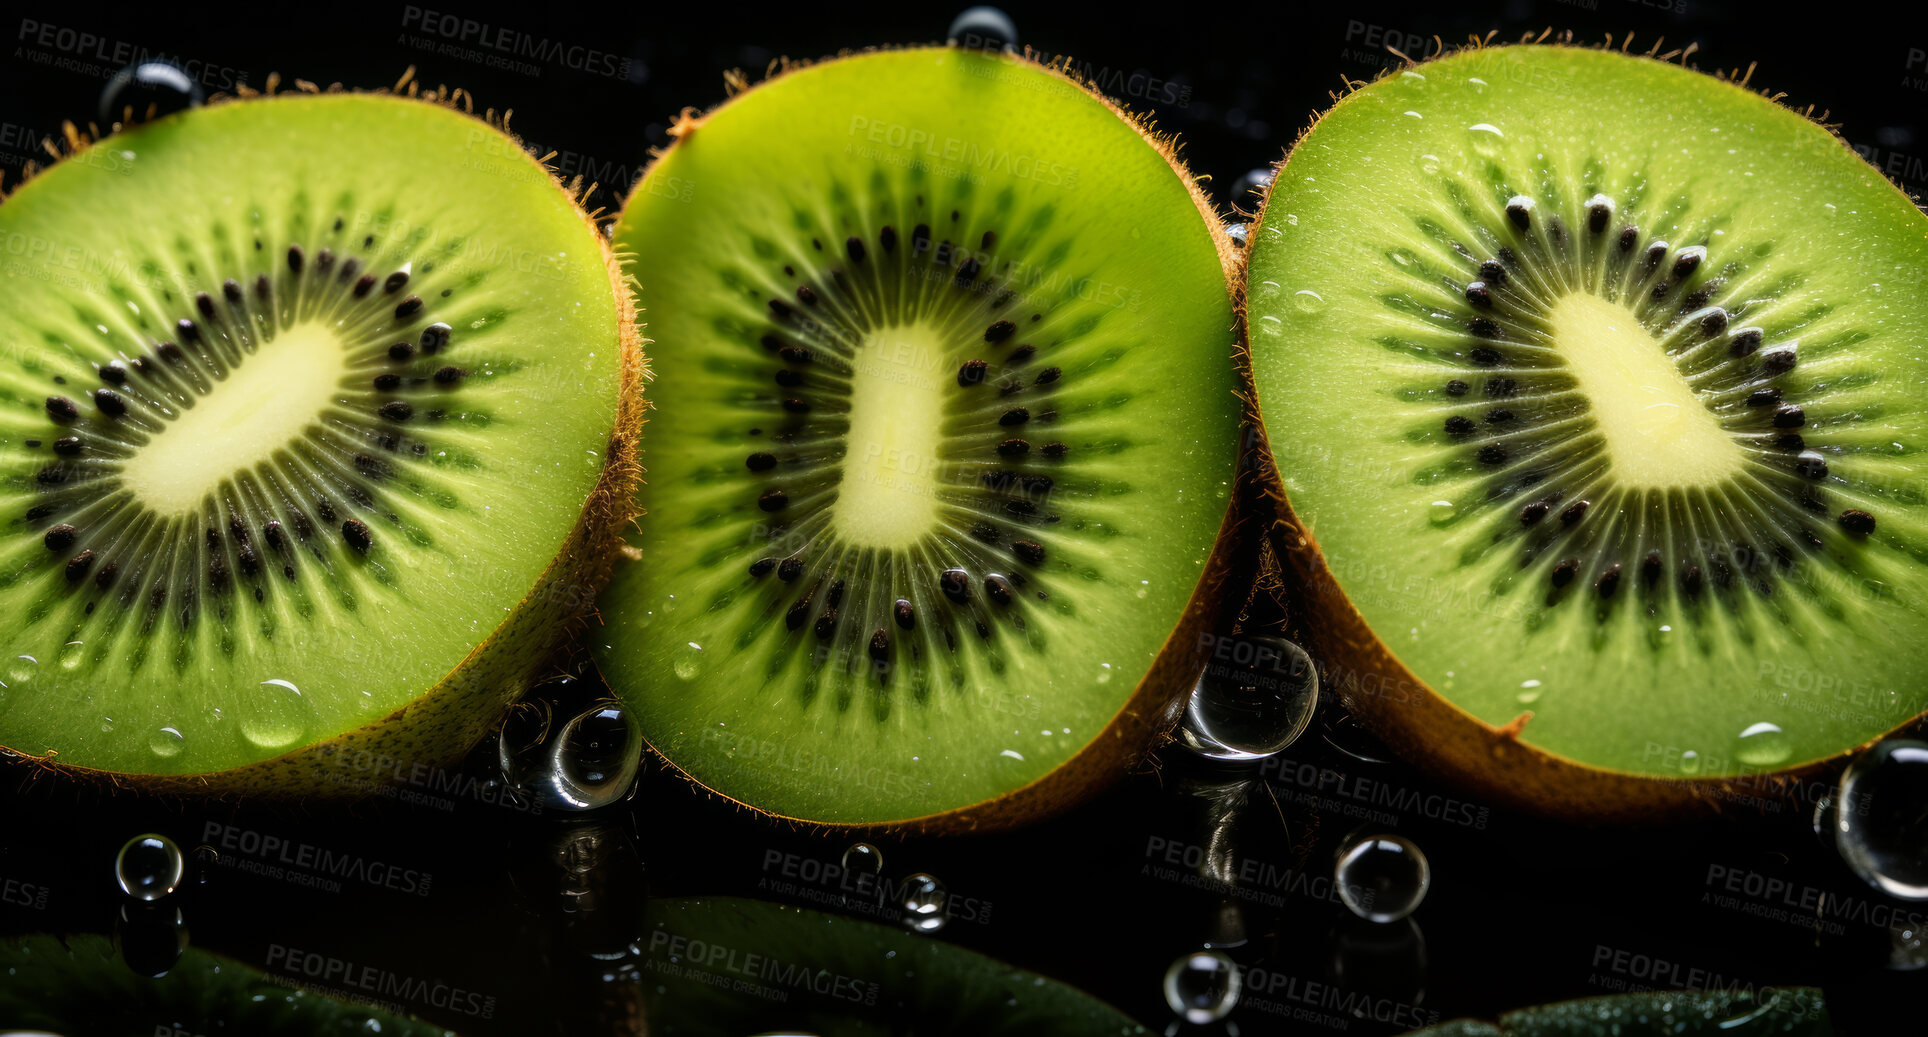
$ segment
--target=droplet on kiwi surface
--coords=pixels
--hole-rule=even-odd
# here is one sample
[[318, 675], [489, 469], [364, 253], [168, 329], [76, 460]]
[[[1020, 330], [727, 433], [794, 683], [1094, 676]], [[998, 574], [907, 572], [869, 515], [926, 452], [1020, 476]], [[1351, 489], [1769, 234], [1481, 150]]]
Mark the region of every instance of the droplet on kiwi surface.
[[[1665, 62], [1582, 49], [1521, 46], [1458, 54], [1425, 66], [1425, 84], [1393, 77], [1344, 98], [1290, 155], [1255, 238], [1249, 277], [1322, 295], [1330, 307], [1253, 339], [1252, 373], [1277, 462], [1291, 480], [1290, 507], [1385, 656], [1359, 670], [1399, 688], [1386, 656], [1447, 702], [1496, 727], [1519, 718], [1522, 681], [1542, 682], [1519, 741], [1594, 770], [1653, 776], [1731, 777], [1828, 758], [1911, 719], [1928, 698], [1928, 577], [1921, 341], [1928, 336], [1928, 226], [1909, 201], [1816, 125], [1749, 92]], [[1361, 700], [1393, 730], [1435, 715], [1366, 691]], [[1254, 323], [1286, 307], [1254, 295]], [[1445, 733], [1413, 730], [1401, 741], [1444, 743]], [[1517, 781], [1500, 793], [1531, 800], [1537, 791]]]
[[[566, 542], [603, 470], [623, 368], [622, 312], [598, 240], [567, 198], [510, 140], [481, 122], [426, 101], [342, 94], [281, 97], [192, 109], [114, 136], [22, 185], [0, 206], [0, 234], [47, 245], [14, 265], [0, 333], [0, 608], [8, 617], [3, 654], [47, 660], [28, 689], [0, 700], [0, 745], [73, 767], [146, 776], [225, 773], [369, 726], [437, 690], [468, 659], [477, 701], [507, 698], [518, 659], [552, 638], [553, 616], [510, 622]], [[489, 721], [486, 705], [399, 738], [397, 750], [429, 763]], [[140, 157], [108, 183], [93, 155]], [[498, 657], [479, 651], [501, 627], [517, 631]]]
[[844, 825], [915, 819], [985, 804], [1049, 776], [1112, 728], [1193, 603], [1225, 516], [1238, 436], [1227, 295], [1216, 239], [1184, 181], [1129, 123], [1075, 86], [1015, 56], [940, 48], [867, 55], [797, 70], [738, 97], [685, 134], [636, 189], [615, 231], [618, 249], [635, 252], [642, 300], [651, 313], [654, 373], [681, 388], [656, 400], [643, 520], [633, 541], [642, 554], [604, 597], [603, 667], [611, 686], [631, 702], [651, 744], [702, 785], [770, 813]]

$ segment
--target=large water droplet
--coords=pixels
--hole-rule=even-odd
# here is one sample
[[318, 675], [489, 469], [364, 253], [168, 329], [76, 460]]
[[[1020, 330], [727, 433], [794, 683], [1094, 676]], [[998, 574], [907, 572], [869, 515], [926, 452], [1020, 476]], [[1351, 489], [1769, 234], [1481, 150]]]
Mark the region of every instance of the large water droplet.
[[1739, 762], [1752, 767], [1768, 767], [1779, 764], [1788, 759], [1792, 751], [1791, 744], [1779, 726], [1768, 722], [1760, 722], [1749, 726], [1740, 733], [1738, 746], [1735, 755]]
[[1223, 760], [1251, 760], [1265, 758], [1286, 748], [1302, 735], [1312, 720], [1318, 701], [1318, 675], [1308, 655], [1297, 645], [1283, 638], [1227, 636], [1216, 641], [1212, 660], [1195, 686], [1186, 709], [1180, 737], [1189, 749], [1208, 758]]
[[916, 873], [904, 880], [901, 906], [903, 910], [902, 921], [906, 927], [919, 932], [934, 932], [942, 928], [947, 920], [948, 893], [941, 881], [926, 873]]
[[1234, 247], [1243, 249], [1247, 244], [1249, 233], [1247, 223], [1233, 221], [1225, 224], [1225, 232], [1230, 240]]
[[179, 754], [184, 749], [184, 737], [178, 729], [170, 726], [157, 729], [149, 736], [149, 748], [157, 757], [170, 758]]
[[947, 36], [949, 41], [969, 49], [1000, 50], [1012, 48], [1018, 41], [1016, 26], [1010, 16], [997, 7], [981, 5], [966, 8], [951, 22]]
[[1482, 122], [1475, 124], [1470, 127], [1474, 149], [1483, 155], [1492, 155], [1498, 148], [1504, 137], [1503, 132], [1495, 125]]
[[278, 749], [292, 745], [304, 735], [312, 722], [312, 710], [297, 686], [290, 681], [279, 679], [270, 679], [240, 690], [243, 700], [236, 704], [235, 710], [243, 738], [260, 749]]
[[687, 681], [693, 680], [701, 673], [704, 649], [701, 645], [695, 642], [687, 642], [684, 647], [676, 650], [671, 669], [679, 679]]
[[137, 119], [144, 119], [149, 108], [153, 107], [157, 116], [201, 105], [205, 96], [198, 79], [171, 62], [152, 60], [133, 64], [116, 73], [102, 89], [99, 102], [100, 126], [107, 127], [121, 120], [127, 109], [131, 108]]
[[546, 698], [532, 696], [515, 704], [508, 713], [498, 734], [498, 763], [504, 779], [513, 787], [528, 788], [546, 767], [546, 748], [553, 720], [553, 706]]
[[1335, 868], [1335, 881], [1342, 900], [1353, 913], [1370, 921], [1384, 923], [1402, 920], [1422, 903], [1430, 887], [1430, 866], [1424, 854], [1410, 839], [1390, 834], [1356, 836], [1341, 847]]
[[1302, 289], [1295, 292], [1292, 298], [1293, 309], [1300, 315], [1309, 316], [1315, 315], [1323, 311], [1327, 305], [1325, 298], [1319, 293], [1310, 289]]
[[123, 901], [115, 922], [114, 944], [124, 964], [138, 975], [153, 978], [165, 976], [178, 962], [188, 947], [188, 932], [182, 911], [176, 906]]
[[1845, 770], [1836, 798], [1836, 844], [1844, 860], [1866, 882], [1890, 896], [1912, 900], [1928, 900], [1928, 743], [1891, 738], [1872, 747]]
[[10, 660], [7, 672], [6, 686], [17, 688], [32, 680], [38, 669], [38, 659], [29, 655], [19, 655]]
[[115, 864], [115, 875], [120, 888], [129, 896], [142, 901], [153, 901], [172, 893], [179, 887], [184, 871], [184, 859], [177, 845], [165, 835], [150, 833], [129, 839], [119, 851]]
[[1458, 515], [1458, 509], [1456, 503], [1450, 500], [1440, 499], [1432, 502], [1428, 508], [1428, 520], [1435, 525], [1443, 525], [1451, 522]]
[[615, 701], [605, 701], [589, 708], [569, 721], [558, 733], [548, 754], [548, 772], [531, 781], [532, 787], [551, 805], [564, 809], [591, 811], [623, 800], [633, 786], [640, 764], [642, 738], [628, 711]]
[[881, 872], [883, 865], [883, 855], [880, 849], [870, 843], [858, 842], [846, 849], [841, 859], [841, 864], [846, 874], [876, 874]]
[[1242, 983], [1240, 972], [1231, 958], [1221, 951], [1202, 950], [1176, 958], [1164, 976], [1163, 991], [1168, 1006], [1186, 1022], [1198, 1025], [1214, 1022], [1227, 1016], [1238, 1004]]

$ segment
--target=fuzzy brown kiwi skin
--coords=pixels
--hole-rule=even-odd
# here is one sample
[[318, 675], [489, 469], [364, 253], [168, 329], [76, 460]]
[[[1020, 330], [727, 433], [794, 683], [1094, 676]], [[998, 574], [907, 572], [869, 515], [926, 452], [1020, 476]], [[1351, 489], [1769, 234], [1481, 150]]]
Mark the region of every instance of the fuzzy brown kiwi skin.
[[[1212, 550], [1181, 618], [1130, 697], [1098, 737], [1048, 775], [992, 799], [936, 814], [858, 825], [813, 821], [765, 811], [715, 791], [659, 753], [654, 753], [666, 768], [709, 796], [728, 802], [759, 819], [814, 833], [885, 835], [953, 835], [1004, 830], [1035, 823], [1078, 805], [1145, 762], [1153, 749], [1170, 735], [1211, 651], [1207, 633], [1229, 630], [1254, 585], [1268, 502], [1261, 486], [1247, 476], [1259, 468], [1250, 450], [1263, 440], [1247, 432], [1237, 443], [1227, 442], [1228, 454], [1236, 452], [1236, 488]], [[1067, 56], [1041, 63], [1029, 47], [1017, 59], [1087, 94], [1141, 134], [1183, 181], [1211, 236], [1232, 297], [1242, 279], [1242, 254], [1225, 232], [1206, 192], [1180, 156], [1177, 135], [1156, 133], [1149, 116], [1132, 113], [1086, 81]], [[732, 97], [704, 114], [687, 108], [672, 122], [670, 146], [654, 152], [651, 161], [629, 196], [638, 198], [653, 167], [716, 112], [752, 87], [739, 71], [725, 76]], [[770, 75], [756, 86], [766, 85], [814, 63], [785, 58], [772, 63]], [[1243, 350], [1242, 313], [1228, 333], [1235, 357]], [[836, 60], [892, 47], [840, 53]], [[1250, 412], [1249, 391], [1239, 390]]]
[[[1884, 738], [1928, 732], [1928, 714], [1911, 719], [1855, 748], [1792, 768], [1733, 777], [1664, 778], [1594, 767], [1522, 742], [1517, 735], [1531, 727], [1530, 710], [1503, 727], [1488, 724], [1450, 702], [1408, 669], [1372, 630], [1333, 577], [1316, 540], [1292, 508], [1267, 438], [1252, 373], [1245, 276], [1236, 278], [1240, 342], [1239, 369], [1249, 420], [1260, 445], [1252, 452], [1270, 514], [1268, 536], [1284, 573], [1289, 633], [1303, 642], [1315, 661], [1325, 686], [1402, 760], [1495, 804], [1549, 819], [1603, 825], [1686, 823], [1720, 815], [1810, 810], [1817, 789], [1832, 789], [1847, 762]], [[1472, 39], [1465, 48], [1442, 48], [1424, 62], [1382, 71], [1381, 77], [1489, 44], [1490, 37]], [[1644, 55], [1652, 60], [1686, 62], [1693, 49], [1660, 54], [1655, 47]], [[1254, 226], [1261, 224], [1277, 180], [1276, 174], [1265, 188]], [[1280, 172], [1322, 113], [1309, 124], [1273, 171]], [[1739, 89], [1748, 89], [1749, 72], [1716, 77]], [[1365, 83], [1349, 83], [1349, 92], [1335, 98], [1334, 109]], [[1548, 44], [1575, 47], [1570, 32]], [[1542, 33], [1521, 43], [1548, 43], [1549, 33]], [[1814, 120], [1833, 134], [1834, 126]], [[1811, 108], [1797, 113], [1813, 119]]]
[[[550, 169], [526, 154], [518, 138], [516, 152], [571, 197], [578, 215], [596, 240], [618, 307], [621, 365], [618, 407], [599, 478], [557, 555], [515, 607], [510, 617], [424, 695], [381, 719], [283, 755], [226, 771], [172, 775], [122, 773], [64, 764], [55, 753], [32, 755], [0, 745], [0, 767], [25, 773], [29, 782], [68, 782], [85, 787], [108, 787], [169, 798], [356, 799], [371, 795], [417, 768], [453, 768], [500, 720], [503, 713], [546, 670], [555, 651], [587, 627], [593, 603], [621, 556], [623, 535], [635, 518], [635, 491], [642, 477], [640, 442], [647, 406], [643, 393], [650, 374], [632, 281], [581, 200], [585, 192], [561, 182]], [[405, 98], [462, 111], [459, 95], [410, 87]], [[69, 126], [66, 160], [89, 144]], [[216, 97], [210, 103], [250, 103], [245, 99]], [[491, 114], [487, 124], [515, 139]]]

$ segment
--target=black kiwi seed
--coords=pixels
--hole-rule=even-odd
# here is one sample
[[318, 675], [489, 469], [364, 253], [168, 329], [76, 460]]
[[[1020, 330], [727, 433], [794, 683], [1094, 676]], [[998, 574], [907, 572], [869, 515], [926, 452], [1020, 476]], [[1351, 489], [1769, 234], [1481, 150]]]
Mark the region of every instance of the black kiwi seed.
[[801, 386], [803, 382], [802, 376], [796, 372], [788, 369], [780, 369], [775, 372], [774, 380], [780, 386], [792, 388]]
[[391, 373], [377, 375], [373, 380], [373, 387], [379, 391], [387, 391], [397, 388], [401, 382], [401, 376]]
[[282, 523], [278, 520], [271, 520], [263, 526], [263, 537], [270, 547], [279, 550], [285, 545], [285, 538]]
[[1604, 599], [1612, 597], [1620, 581], [1622, 568], [1620, 564], [1616, 563], [1607, 568], [1600, 576], [1596, 582], [1595, 587], [1597, 594]]
[[1059, 459], [1065, 456], [1067, 452], [1067, 445], [1061, 442], [1054, 441], [1045, 445], [1042, 449], [1043, 456], [1053, 459]]
[[1045, 548], [1039, 543], [1029, 540], [1017, 540], [1012, 542], [1013, 553], [1023, 561], [1034, 565], [1042, 563], [1045, 557]]
[[1782, 392], [1779, 388], [1769, 387], [1754, 391], [1746, 399], [1746, 405], [1750, 407], [1778, 406], [1782, 398]]
[[448, 344], [452, 330], [451, 326], [445, 323], [438, 322], [430, 325], [421, 332], [419, 339], [421, 351], [427, 355], [434, 355]]
[[63, 523], [51, 527], [44, 533], [43, 542], [48, 550], [56, 552], [63, 551], [69, 547], [75, 542], [78, 530], [74, 526]]
[[1489, 367], [1498, 365], [1501, 361], [1502, 357], [1498, 350], [1487, 346], [1479, 346], [1472, 349], [1468, 355], [1469, 360], [1476, 366]]
[[394, 313], [397, 319], [405, 319], [411, 317], [423, 308], [423, 302], [418, 296], [410, 295], [395, 307]]
[[750, 471], [766, 471], [774, 467], [778, 461], [774, 455], [766, 452], [757, 452], [749, 454], [746, 460], [746, 465]]
[[866, 254], [866, 249], [862, 240], [855, 236], [849, 236], [846, 241], [846, 253], [852, 262], [860, 263], [864, 261]]
[[839, 610], [834, 607], [826, 609], [818, 618], [814, 625], [814, 632], [819, 639], [828, 640], [834, 633]]
[[390, 274], [383, 282], [385, 292], [392, 294], [397, 292], [409, 282], [410, 276], [406, 271], [397, 271]]
[[939, 580], [939, 585], [943, 594], [953, 602], [964, 605], [969, 599], [969, 575], [962, 569], [953, 568], [942, 571]]
[[52, 448], [55, 453], [62, 456], [76, 456], [83, 452], [84, 443], [80, 438], [68, 436], [53, 441]]
[[999, 419], [999, 425], [1003, 427], [1011, 427], [1023, 424], [1029, 419], [1030, 415], [1028, 410], [1024, 408], [1014, 408], [1003, 413]]
[[960, 386], [967, 387], [982, 383], [986, 375], [988, 365], [984, 360], [978, 359], [966, 361], [961, 367], [957, 376], [957, 381]]
[[1641, 564], [1641, 580], [1644, 585], [1651, 586], [1656, 582], [1664, 567], [1663, 559], [1658, 551], [1651, 551], [1643, 560]]
[[361, 277], [356, 283], [352, 293], [356, 299], [366, 298], [377, 283], [377, 278], [372, 273]]
[[1698, 246], [1681, 249], [1677, 255], [1672, 269], [1673, 277], [1684, 279], [1697, 269], [1705, 257], [1706, 249]]
[[1876, 527], [1876, 520], [1870, 513], [1857, 509], [1849, 509], [1841, 512], [1838, 518], [1839, 523], [1844, 530], [1851, 534], [1865, 536], [1872, 533]]
[[1582, 499], [1573, 502], [1562, 510], [1560, 517], [1564, 524], [1571, 525], [1579, 521], [1590, 507], [1590, 500]]
[[894, 251], [897, 240], [897, 235], [893, 227], [886, 225], [880, 230], [879, 239], [881, 245], [886, 252]]
[[1444, 429], [1449, 435], [1460, 436], [1469, 434], [1477, 429], [1477, 424], [1472, 420], [1463, 416], [1456, 415], [1445, 418]]
[[1684, 568], [1681, 581], [1683, 591], [1690, 597], [1697, 596], [1704, 585], [1702, 568], [1696, 564], [1688, 563]]
[[1024, 456], [1029, 451], [1029, 445], [1026, 440], [1019, 438], [1010, 438], [999, 443], [996, 449], [999, 455], [1007, 458]]
[[1787, 433], [1777, 437], [1774, 445], [1780, 449], [1797, 451], [1805, 449], [1805, 442], [1801, 435], [1794, 433]]
[[224, 296], [230, 304], [237, 304], [241, 302], [243, 297], [243, 290], [241, 286], [235, 279], [229, 278], [223, 282], [222, 290]]
[[1612, 207], [1602, 202], [1593, 204], [1589, 209], [1589, 229], [1594, 233], [1600, 233], [1604, 231], [1609, 223], [1612, 213]]
[[1801, 454], [1797, 460], [1795, 466], [1796, 472], [1806, 478], [1818, 480], [1826, 478], [1829, 470], [1827, 463], [1823, 456], [1817, 452], [1808, 451]]
[[393, 360], [399, 362], [405, 362], [411, 359], [415, 355], [416, 349], [415, 344], [405, 341], [391, 344], [387, 351], [389, 357]]
[[894, 615], [896, 623], [901, 629], [910, 630], [915, 627], [915, 610], [911, 602], [906, 599], [898, 598], [894, 603]]
[[1777, 428], [1801, 428], [1805, 423], [1804, 411], [1801, 407], [1790, 405], [1778, 408], [1773, 418], [1773, 425]]
[[[1467, 326], [1469, 331], [1477, 337], [1488, 339], [1500, 339], [1504, 337], [1502, 330], [1497, 323], [1481, 316], [1469, 322]], [[1483, 363], [1476, 359], [1475, 363], [1482, 363], [1482, 366], [1488, 366], [1492, 363], [1497, 363], [1498, 357], [1497, 351], [1487, 350], [1493, 357], [1492, 361]], [[1476, 349], [1474, 353], [1479, 353], [1480, 349]]]
[[405, 400], [395, 400], [382, 405], [380, 412], [381, 416], [388, 420], [398, 422], [407, 420], [413, 413], [413, 406]]
[[774, 558], [765, 557], [756, 560], [751, 563], [748, 570], [751, 577], [761, 577], [775, 569], [778, 563]]
[[300, 245], [291, 245], [287, 252], [287, 264], [291, 272], [299, 275], [303, 270], [305, 255]]
[[1702, 333], [1709, 337], [1717, 336], [1726, 329], [1730, 318], [1724, 309], [1716, 308], [1704, 315], [1699, 322]]
[[95, 573], [94, 582], [98, 589], [105, 590], [111, 586], [118, 571], [118, 564], [110, 561]]
[[110, 389], [99, 389], [94, 392], [93, 396], [96, 407], [103, 413], [110, 416], [122, 416], [127, 412], [127, 406], [125, 400]]
[[127, 377], [127, 366], [119, 360], [115, 360], [101, 367], [99, 371], [100, 378], [105, 382], [116, 385], [125, 384]]
[[1488, 260], [1482, 262], [1479, 267], [1480, 279], [1490, 286], [1502, 286], [1507, 282], [1508, 276], [1505, 266], [1496, 260]]
[[1493, 304], [1492, 296], [1486, 282], [1475, 281], [1468, 284], [1464, 294], [1469, 303], [1482, 308], [1491, 308]]
[[1635, 226], [1628, 226], [1622, 229], [1618, 239], [1618, 247], [1623, 252], [1630, 252], [1639, 239], [1639, 229]]
[[64, 396], [54, 395], [46, 398], [45, 409], [49, 415], [54, 421], [63, 423], [75, 421], [79, 415], [79, 410], [74, 401]]
[[799, 398], [792, 397], [782, 400], [781, 405], [784, 410], [791, 413], [808, 413], [811, 408], [808, 402]]
[[1505, 448], [1497, 444], [1489, 444], [1480, 448], [1476, 455], [1480, 462], [1489, 465], [1497, 465], [1503, 463], [1507, 457], [1507, 452]]
[[989, 574], [983, 582], [987, 596], [995, 603], [1001, 605], [1008, 605], [1015, 595], [1011, 585], [1007, 579], [1001, 575], [995, 574]]
[[90, 549], [84, 549], [68, 561], [65, 566], [65, 578], [71, 582], [77, 582], [83, 578], [91, 568], [95, 559], [95, 553]]
[[974, 524], [970, 532], [971, 536], [980, 541], [988, 543], [995, 543], [1000, 537], [1000, 530], [988, 523], [980, 522]]
[[196, 295], [195, 300], [196, 306], [204, 318], [211, 320], [216, 316], [216, 306], [211, 296], [204, 291]]
[[781, 510], [789, 504], [787, 493], [780, 489], [770, 489], [761, 494], [758, 500], [759, 507], [766, 512], [773, 512]]
[[1466, 382], [1458, 379], [1452, 379], [1447, 382], [1444, 389], [1447, 395], [1456, 397], [1464, 395], [1468, 390], [1468, 386]]
[[316, 258], [316, 266], [319, 271], [325, 273], [332, 268], [336, 257], [329, 248], [324, 247], [318, 251]]
[[164, 341], [156, 344], [155, 351], [160, 358], [170, 363], [179, 363], [185, 360], [184, 351], [175, 343], [171, 341]]
[[989, 326], [984, 335], [985, 341], [995, 343], [1004, 341], [1012, 337], [1016, 330], [1016, 326], [1012, 321], [1000, 319]]
[[1519, 517], [1521, 524], [1530, 526], [1541, 520], [1550, 510], [1551, 504], [1544, 500], [1531, 502], [1523, 508]]
[[438, 384], [446, 386], [452, 386], [458, 383], [465, 377], [467, 373], [464, 369], [452, 366], [446, 366], [437, 370], [433, 376], [433, 380]]
[[373, 539], [370, 529], [364, 522], [353, 518], [343, 521], [341, 528], [344, 539], [350, 546], [359, 552], [365, 553], [372, 547]]
[[1503, 408], [1493, 408], [1485, 415], [1485, 421], [1490, 424], [1503, 424], [1514, 420], [1514, 415], [1510, 410]]
[[1054, 383], [1061, 377], [1061, 369], [1055, 366], [1044, 369], [1036, 376], [1034, 384], [1043, 385]]
[[1770, 376], [1777, 376], [1793, 369], [1797, 360], [1794, 348], [1778, 348], [1764, 353], [1761, 358], [1761, 371]]
[[1550, 575], [1552, 585], [1556, 588], [1564, 587], [1571, 582], [1578, 572], [1580, 565], [1579, 559], [1569, 558], [1561, 561], [1554, 566]]
[[1533, 204], [1532, 200], [1522, 195], [1517, 195], [1508, 201], [1505, 209], [1507, 217], [1518, 229], [1527, 230], [1530, 226]]
[[869, 643], [869, 653], [872, 659], [881, 662], [888, 660], [890, 643], [886, 630], [879, 628], [874, 631]]
[[182, 340], [191, 343], [200, 341], [201, 333], [197, 324], [191, 320], [183, 318], [177, 322], [177, 329]]
[[803, 572], [804, 564], [800, 558], [791, 557], [782, 560], [778, 565], [778, 578], [784, 582], [794, 582]]
[[271, 294], [271, 282], [269, 278], [266, 274], [262, 274], [257, 277], [254, 287], [257, 297], [262, 300], [267, 300]]

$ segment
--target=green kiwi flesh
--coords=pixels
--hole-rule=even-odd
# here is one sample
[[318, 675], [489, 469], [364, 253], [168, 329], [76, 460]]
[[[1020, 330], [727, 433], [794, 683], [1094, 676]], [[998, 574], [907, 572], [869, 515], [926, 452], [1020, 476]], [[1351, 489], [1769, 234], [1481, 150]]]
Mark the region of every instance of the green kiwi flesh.
[[864, 1037], [890, 1034], [957, 1035], [1003, 1034], [1015, 1037], [1123, 1037], [1148, 1032], [1118, 1010], [1076, 989], [928, 936], [801, 908], [736, 898], [689, 898], [652, 901], [648, 910], [642, 970], [648, 1033], [665, 1037], [682, 1034], [810, 1033], [823, 1037]]
[[403, 1037], [454, 1037], [450, 1030], [277, 982], [255, 969], [202, 950], [189, 948], [163, 977], [149, 979], [124, 966], [113, 943], [103, 935], [34, 935], [0, 939], [0, 1030], [54, 1034], [197, 1034], [220, 1033], [279, 1034], [297, 1037], [378, 1033]]
[[1575, 1000], [1521, 1009], [1501, 1015], [1496, 1023], [1472, 1020], [1454, 1020], [1411, 1033], [1408, 1037], [1669, 1037], [1700, 1034], [1745, 1037], [1788, 1035], [1795, 1037], [1831, 1037], [1835, 1032], [1820, 988], [1788, 987], [1723, 991], [1654, 991]]
[[[1562, 811], [1635, 814], [1659, 789], [1757, 777], [1829, 760], [1917, 717], [1928, 700], [1928, 516], [1921, 491], [1927, 472], [1928, 217], [1823, 127], [1735, 83], [1652, 58], [1565, 45], [1468, 49], [1386, 77], [1343, 98], [1290, 151], [1255, 230], [1245, 289], [1252, 375], [1288, 514], [1280, 542], [1310, 603], [1322, 661], [1366, 718], [1399, 745], [1504, 797]], [[1561, 773], [1510, 770], [1521, 750]]]
[[633, 192], [615, 230], [651, 322], [653, 370], [676, 389], [655, 398], [635, 564], [618, 573], [602, 604], [605, 676], [633, 705], [651, 745], [703, 786], [767, 813], [828, 824], [876, 825], [973, 811], [980, 820], [1020, 790], [1058, 802], [1057, 790], [1100, 781], [1120, 768], [1088, 762], [1146, 737], [1150, 717], [1194, 678], [1160, 666], [1195, 641], [1174, 634], [1213, 598], [1238, 444], [1234, 324], [1221, 237], [1168, 150], [1112, 106], [1065, 77], [1016, 56], [926, 48], [864, 54], [790, 71], [685, 124]]
[[623, 383], [639, 363], [631, 308], [602, 241], [569, 194], [507, 135], [446, 105], [403, 96], [332, 93], [270, 96], [189, 110], [114, 134], [28, 180], [0, 205], [0, 240], [12, 241], [0, 330], [0, 746], [62, 767], [185, 788], [300, 786], [285, 762], [337, 743], [380, 747], [403, 767], [436, 763], [474, 743], [570, 615], [582, 615], [626, 513], [631, 468], [608, 458]]

